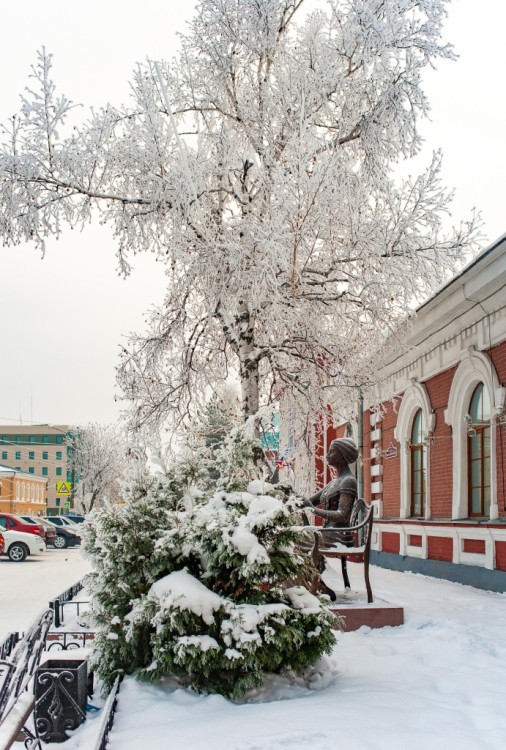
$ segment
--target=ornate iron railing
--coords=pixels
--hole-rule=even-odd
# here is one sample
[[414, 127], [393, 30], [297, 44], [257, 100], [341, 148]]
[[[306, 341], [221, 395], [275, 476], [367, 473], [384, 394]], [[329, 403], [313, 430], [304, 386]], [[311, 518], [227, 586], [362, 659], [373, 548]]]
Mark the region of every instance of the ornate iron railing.
[[80, 632], [76, 631], [50, 631], [46, 638], [46, 650], [48, 651], [71, 650], [86, 647], [95, 637], [95, 633], [92, 631], [84, 631]]
[[117, 707], [118, 694], [122, 679], [122, 676], [117, 676], [114, 684], [103, 708], [102, 709], [102, 713], [100, 731], [95, 745], [93, 750], [106, 750], [111, 729], [113, 725], [115, 712]]
[[71, 601], [84, 587], [84, 579], [82, 579], [63, 592], [57, 597], [49, 602], [49, 607], [54, 611], [54, 627], [59, 628], [63, 623], [63, 606]]
[[21, 640], [22, 634], [16, 632], [12, 633], [9, 633], [5, 639], [0, 643], [0, 661], [6, 660], [10, 655], [19, 641]]
[[0, 668], [3, 678], [0, 683], [0, 723], [9, 712], [22, 692], [26, 690], [40, 661], [40, 656], [45, 647], [45, 639], [53, 620], [53, 610], [46, 610], [19, 642], [14, 650], [10, 659], [0, 662]]
[[[50, 630], [51, 625], [59, 629], [63, 623], [63, 607], [69, 604], [77, 605], [77, 614], [80, 614], [79, 606], [88, 602], [70, 602], [83, 588], [83, 581], [79, 581], [50, 602], [50, 606], [24, 636], [18, 633], [10, 633], [0, 644], [0, 724], [16, 719], [11, 712], [17, 701], [19, 707], [21, 694], [27, 691], [39, 665], [41, 655], [44, 650], [70, 650], [85, 647], [96, 635], [91, 631], [77, 631]], [[113, 724], [122, 677], [118, 676], [102, 710], [100, 729], [94, 750], [106, 750], [111, 729]], [[27, 750], [42, 750], [40, 738], [29, 729], [25, 723], [32, 710], [27, 704], [23, 720], [24, 743]], [[87, 683], [90, 690], [92, 682], [92, 672]]]

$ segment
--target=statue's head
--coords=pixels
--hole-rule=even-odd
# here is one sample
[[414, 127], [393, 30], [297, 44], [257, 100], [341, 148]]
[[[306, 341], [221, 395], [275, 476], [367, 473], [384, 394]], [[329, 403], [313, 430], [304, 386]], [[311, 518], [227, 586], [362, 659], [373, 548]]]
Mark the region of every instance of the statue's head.
[[332, 441], [329, 448], [327, 456], [327, 461], [332, 464], [336, 458], [340, 457], [348, 464], [352, 464], [357, 460], [359, 453], [358, 449], [354, 441], [350, 438], [339, 438]]

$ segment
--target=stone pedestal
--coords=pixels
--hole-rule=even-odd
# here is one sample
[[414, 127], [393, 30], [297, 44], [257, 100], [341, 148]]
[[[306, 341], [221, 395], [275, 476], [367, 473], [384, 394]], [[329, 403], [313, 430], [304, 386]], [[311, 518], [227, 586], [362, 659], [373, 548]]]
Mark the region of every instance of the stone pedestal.
[[354, 592], [348, 592], [338, 596], [336, 601], [330, 606], [330, 610], [344, 619], [343, 631], [347, 632], [356, 630], [363, 626], [374, 628], [380, 628], [388, 626], [398, 626], [404, 624], [404, 611], [402, 607], [391, 603], [376, 599], [373, 603], [368, 604], [362, 593]]

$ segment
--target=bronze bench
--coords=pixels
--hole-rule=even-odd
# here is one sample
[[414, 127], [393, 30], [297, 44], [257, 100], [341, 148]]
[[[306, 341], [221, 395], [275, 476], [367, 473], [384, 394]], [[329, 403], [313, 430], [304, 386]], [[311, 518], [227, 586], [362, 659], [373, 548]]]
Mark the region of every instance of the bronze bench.
[[[337, 558], [341, 560], [341, 566], [344, 584], [347, 589], [351, 588], [346, 565], [348, 559], [357, 562], [364, 562], [364, 577], [368, 603], [373, 603], [373, 597], [369, 575], [369, 563], [373, 518], [373, 507], [361, 498], [357, 498], [352, 509], [349, 525], [341, 528], [316, 526], [306, 526], [300, 527], [301, 532], [311, 531], [314, 535], [313, 546], [309, 553], [316, 567], [323, 573], [320, 563], [322, 558]], [[335, 541], [339, 536], [347, 538], [347, 542]]]

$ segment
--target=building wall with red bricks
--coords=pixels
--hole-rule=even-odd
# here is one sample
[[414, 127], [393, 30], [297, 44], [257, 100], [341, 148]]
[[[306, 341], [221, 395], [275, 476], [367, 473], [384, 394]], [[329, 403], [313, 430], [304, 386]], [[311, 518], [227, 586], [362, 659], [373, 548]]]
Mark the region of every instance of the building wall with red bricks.
[[400, 537], [399, 533], [387, 532], [382, 533], [381, 541], [382, 551], [395, 554], [399, 554], [400, 548]]
[[[383, 517], [388, 518], [398, 518], [400, 505], [400, 463], [402, 446], [398, 446], [394, 436], [394, 431], [397, 421], [398, 405], [401, 400], [397, 399], [393, 402], [390, 401], [381, 405], [384, 411], [384, 415], [381, 423], [382, 435], [382, 441], [381, 445], [383, 457]], [[394, 446], [395, 449], [390, 457], [388, 452], [389, 446]]]
[[496, 541], [495, 546], [495, 556], [496, 562], [495, 566], [497, 570], [506, 571], [506, 541]]
[[453, 540], [452, 538], [429, 536], [428, 539], [428, 558], [434, 560], [452, 562], [453, 558]]
[[444, 414], [447, 409], [451, 385], [457, 368], [454, 367], [437, 375], [424, 383], [427, 389], [431, 405], [435, 413], [435, 426], [433, 438], [429, 445], [430, 455], [430, 496], [431, 516], [435, 518], [451, 518], [452, 512], [452, 473], [453, 463], [452, 450], [453, 444], [451, 427], [446, 424]]
[[[376, 532], [372, 549], [400, 556], [506, 571], [506, 402], [506, 238], [489, 247], [467, 268], [420, 308], [407, 335], [407, 346], [385, 350], [387, 356], [369, 393], [365, 387], [361, 454], [364, 497], [375, 505]], [[466, 518], [467, 504], [468, 444], [465, 419], [472, 392], [478, 382], [485, 383], [492, 406], [491, 429], [496, 448], [492, 463], [495, 472], [490, 515], [483, 518]], [[324, 461], [324, 452], [333, 438], [349, 434], [346, 424], [334, 425], [328, 413], [320, 422], [317, 443], [316, 478], [320, 487], [332, 478]], [[424, 455], [429, 502], [416, 518], [411, 517], [412, 455]], [[420, 407], [423, 413], [424, 449], [415, 451], [410, 448], [410, 422]], [[481, 294], [487, 305], [476, 305]]]
[[467, 553], [478, 554], [485, 554], [486, 548], [485, 540], [481, 539], [463, 539], [463, 551]]

